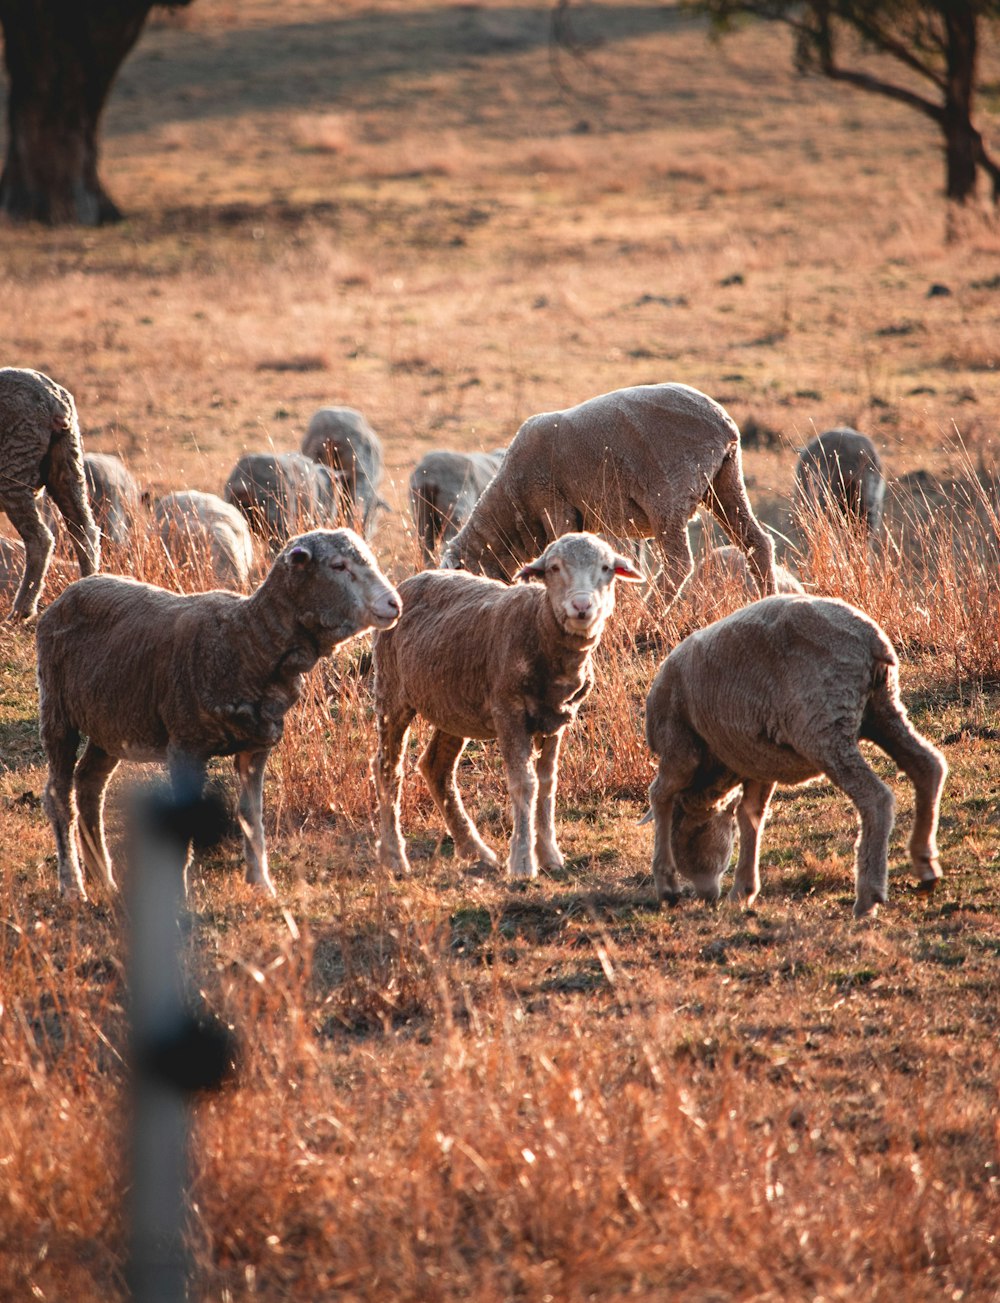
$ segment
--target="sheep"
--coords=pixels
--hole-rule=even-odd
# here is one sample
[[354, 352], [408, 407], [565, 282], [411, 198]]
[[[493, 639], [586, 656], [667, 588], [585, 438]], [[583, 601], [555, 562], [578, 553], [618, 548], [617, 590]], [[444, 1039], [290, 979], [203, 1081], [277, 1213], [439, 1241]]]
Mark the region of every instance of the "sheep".
[[85, 479], [91, 509], [104, 541], [119, 547], [127, 547], [130, 541], [135, 520], [142, 498], [142, 493], [136, 481], [119, 456], [111, 454], [86, 453], [83, 458]]
[[447, 568], [467, 568], [503, 580], [551, 539], [571, 530], [588, 529], [625, 538], [656, 538], [663, 561], [659, 582], [666, 603], [672, 602], [693, 564], [686, 526], [700, 504], [706, 506], [745, 553], [762, 592], [774, 592], [773, 545], [753, 514], [743, 481], [739, 429], [722, 406], [697, 390], [681, 384], [652, 384], [613, 391], [566, 410], [535, 415], [523, 423], [506, 453], [503, 465], [485, 491], [464, 526], [445, 548], [441, 564]]
[[796, 496], [800, 507], [839, 512], [846, 520], [863, 524], [870, 538], [876, 536], [881, 528], [886, 486], [880, 457], [872, 439], [850, 427], [837, 427], [818, 434], [800, 451], [796, 469]]
[[223, 495], [226, 502], [238, 508], [246, 518], [251, 530], [265, 539], [273, 553], [283, 546], [295, 528], [335, 524], [340, 517], [343, 504], [343, 480], [337, 473], [298, 453], [267, 453], [246, 453], [240, 458], [227, 479]]
[[855, 917], [870, 916], [887, 897], [887, 854], [895, 807], [892, 791], [871, 771], [858, 745], [859, 738], [877, 743], [907, 775], [916, 790], [914, 825], [908, 848], [920, 887], [931, 890], [941, 875], [936, 838], [940, 794], [948, 770], [944, 757], [912, 728], [899, 697], [898, 658], [887, 636], [869, 616], [839, 599], [781, 594], [756, 602], [688, 636], [662, 661], [646, 700], [645, 737], [659, 764], [650, 789], [650, 817], [655, 821], [653, 876], [659, 900], [675, 902], [681, 873], [704, 900], [716, 900], [738, 828], [740, 847], [730, 899], [751, 906], [760, 891], [759, 839], [776, 783], [796, 785], [823, 774], [851, 798], [861, 819], [856, 855]]
[[355, 526], [369, 538], [374, 531], [377, 511], [388, 506], [378, 493], [383, 475], [383, 457], [381, 441], [361, 412], [349, 407], [323, 407], [316, 411], [309, 421], [301, 446], [303, 455], [328, 466], [342, 475], [349, 509]]
[[0, 368], [0, 503], [25, 545], [25, 568], [8, 618], [25, 620], [35, 616], [54, 546], [54, 538], [39, 509], [39, 491], [46, 489], [64, 517], [82, 577], [95, 573], [100, 566], [100, 535], [88, 502], [82, 462], [82, 448], [78, 418], [72, 394], [45, 375], [29, 369]]
[[[121, 759], [166, 760], [176, 793], [200, 792], [210, 756], [234, 756], [248, 881], [274, 895], [267, 862], [262, 819], [263, 779], [269, 749], [280, 736], [284, 713], [300, 694], [303, 674], [340, 644], [369, 628], [389, 628], [399, 616], [399, 599], [366, 544], [352, 530], [315, 530], [292, 539], [277, 557], [262, 584], [248, 597], [220, 590], [182, 595], [125, 577], [95, 576], [72, 583], [39, 619], [37, 629], [40, 734], [49, 764], [43, 803], [56, 835], [59, 890], [70, 898], [87, 898], [75, 840], [78, 821], [84, 867], [111, 891], [116, 888], [103, 830], [103, 800], [109, 779]], [[82, 735], [88, 740], [78, 761], [76, 752]]]
[[465, 522], [482, 493], [501, 465], [506, 450], [501, 448], [490, 452], [467, 453], [445, 450], [435, 450], [423, 455], [409, 478], [409, 496], [411, 512], [425, 567], [433, 565], [438, 544], [449, 541]]
[[224, 588], [242, 588], [248, 580], [253, 563], [253, 540], [245, 518], [237, 509], [214, 494], [189, 490], [170, 493], [159, 498], [154, 505], [154, 520], [164, 549], [175, 566], [193, 566], [207, 559], [215, 579]]
[[[694, 603], [704, 611], [715, 612], [726, 603], [727, 590], [736, 590], [748, 600], [757, 599], [758, 591], [744, 553], [732, 545], [712, 548], [698, 560], [692, 573], [684, 584], [682, 595], [685, 600]], [[805, 591], [799, 580], [783, 565], [775, 563], [776, 592], [781, 593], [801, 593]]]
[[419, 713], [434, 729], [418, 764], [460, 855], [496, 868], [498, 857], [482, 840], [465, 811], [454, 779], [457, 765], [468, 738], [497, 738], [507, 777], [514, 819], [507, 868], [513, 879], [528, 879], [564, 863], [555, 838], [554, 809], [560, 741], [593, 684], [592, 658], [615, 600], [614, 578], [641, 583], [642, 573], [601, 539], [587, 533], [571, 533], [550, 544], [539, 558], [521, 569], [517, 578], [542, 580], [544, 586], [508, 586], [495, 580], [454, 571], [427, 570], [400, 583], [403, 614], [396, 629], [376, 635], [373, 652], [378, 749], [373, 765], [380, 808], [379, 863], [396, 873], [409, 870], [401, 833], [399, 807], [403, 756], [410, 723]]

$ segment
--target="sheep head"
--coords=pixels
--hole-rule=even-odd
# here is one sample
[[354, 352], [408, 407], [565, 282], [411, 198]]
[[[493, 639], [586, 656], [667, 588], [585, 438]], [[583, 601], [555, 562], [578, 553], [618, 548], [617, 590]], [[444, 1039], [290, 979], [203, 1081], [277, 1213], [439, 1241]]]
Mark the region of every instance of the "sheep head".
[[334, 530], [316, 530], [292, 539], [275, 560], [273, 569], [284, 576], [299, 622], [317, 640], [322, 654], [327, 654], [338, 644], [370, 628], [387, 629], [396, 623], [402, 610], [399, 596], [380, 569], [371, 549], [353, 530], [342, 528]]
[[628, 582], [643, 582], [644, 576], [630, 561], [597, 536], [585, 532], [562, 535], [548, 546], [539, 558], [521, 568], [514, 577], [519, 580], [538, 579], [545, 583], [550, 604], [557, 621], [564, 632], [588, 639], [597, 639], [614, 607], [616, 577]]
[[721, 880], [729, 865], [732, 856], [737, 830], [735, 811], [742, 794], [738, 791], [735, 796], [715, 802], [706, 807], [678, 799], [674, 802], [671, 827], [671, 842], [674, 862], [679, 874], [691, 883], [697, 896], [702, 900], [713, 902], [719, 898]]

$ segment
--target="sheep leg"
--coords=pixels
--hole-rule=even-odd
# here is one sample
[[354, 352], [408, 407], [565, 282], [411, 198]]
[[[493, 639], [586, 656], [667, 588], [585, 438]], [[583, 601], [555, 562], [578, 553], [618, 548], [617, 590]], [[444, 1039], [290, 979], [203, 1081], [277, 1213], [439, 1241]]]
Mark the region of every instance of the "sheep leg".
[[512, 816], [512, 831], [508, 862], [508, 876], [520, 880], [537, 878], [538, 865], [535, 855], [535, 824], [539, 782], [535, 771], [533, 739], [528, 733], [515, 728], [498, 734], [498, 740], [506, 771]]
[[751, 907], [760, 892], [759, 853], [760, 837], [769, 812], [769, 804], [776, 784], [747, 779], [743, 784], [743, 794], [736, 811], [740, 845], [733, 886], [729, 894], [729, 900]]
[[276, 894], [269, 872], [263, 825], [263, 786], [268, 750], [238, 752], [234, 757], [239, 786], [238, 816], [243, 835], [246, 864], [246, 882], [262, 888], [271, 896]]
[[756, 578], [761, 595], [765, 596], [776, 592], [773, 543], [755, 517], [747, 495], [743, 476], [740, 450], [738, 444], [725, 458], [710, 487], [704, 501], [733, 543], [743, 551]]
[[105, 795], [108, 783], [119, 762], [91, 740], [86, 745], [74, 772], [79, 816], [78, 828], [84, 864], [89, 872], [102, 882], [109, 893], [117, 890], [105, 838], [103, 814]]
[[63, 516], [71, 543], [77, 558], [81, 576], [93, 575], [100, 567], [100, 534], [92, 515], [88, 497], [80, 447], [75, 439], [61, 438], [53, 441], [45, 488]]
[[77, 811], [74, 783], [74, 771], [80, 736], [76, 729], [68, 728], [56, 737], [48, 729], [42, 736], [48, 760], [48, 774], [42, 800], [43, 806], [52, 825], [56, 840], [59, 892], [69, 899], [87, 900], [87, 896], [77, 850], [76, 833]]
[[908, 776], [915, 790], [915, 807], [913, 827], [909, 843], [909, 852], [914, 872], [922, 889], [931, 890], [942, 876], [936, 837], [941, 793], [947, 773], [947, 764], [943, 756], [913, 730], [907, 719], [893, 701], [873, 705], [862, 726], [862, 735], [883, 749]]
[[415, 712], [405, 711], [398, 715], [392, 715], [386, 707], [377, 712], [378, 747], [374, 767], [380, 814], [380, 835], [377, 850], [380, 866], [398, 873], [408, 873], [410, 868], [405, 851], [400, 819], [400, 800], [403, 771], [403, 759], [408, 731]]
[[671, 605], [683, 585], [693, 571], [694, 564], [685, 520], [660, 522], [655, 532], [661, 560], [661, 568], [659, 578], [660, 589], [666, 608]]
[[55, 544], [54, 537], [41, 515], [36, 497], [30, 491], [26, 490], [4, 498], [3, 506], [12, 524], [22, 538], [25, 548], [25, 568], [9, 616], [10, 620], [31, 618], [36, 614], [38, 602]]
[[[201, 799], [207, 774], [207, 762], [184, 750], [168, 747], [167, 756], [167, 764], [174, 803], [180, 806], [191, 804]], [[183, 884], [185, 896], [187, 891], [188, 873], [193, 857], [193, 846], [189, 842], [182, 871]]]
[[456, 852], [461, 858], [478, 861], [484, 867], [497, 868], [498, 857], [482, 840], [464, 807], [456, 782], [456, 768], [467, 740], [435, 729], [418, 762], [418, 767], [454, 841]]
[[555, 870], [564, 868], [565, 860], [557, 844], [554, 818], [559, 756], [562, 735], [561, 731], [536, 739], [540, 747], [536, 767], [538, 783], [535, 836], [535, 850], [536, 860], [540, 869]]
[[888, 844], [894, 820], [895, 804], [893, 792], [874, 774], [856, 745], [824, 767], [828, 777], [849, 796], [858, 810], [861, 825], [856, 847], [856, 897], [854, 912], [856, 918], [874, 915], [878, 904], [887, 901]]
[[650, 813], [654, 822], [654, 843], [652, 863], [652, 872], [658, 901], [673, 905], [679, 900], [681, 892], [680, 883], [673, 854], [672, 835], [673, 813], [675, 798], [687, 786], [687, 776], [670, 773], [662, 763], [649, 789]]

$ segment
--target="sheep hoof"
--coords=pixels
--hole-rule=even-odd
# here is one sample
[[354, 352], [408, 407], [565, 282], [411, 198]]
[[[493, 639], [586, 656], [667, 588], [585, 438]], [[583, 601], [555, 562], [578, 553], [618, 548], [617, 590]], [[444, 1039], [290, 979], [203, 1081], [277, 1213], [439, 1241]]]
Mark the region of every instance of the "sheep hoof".
[[681, 899], [681, 892], [673, 890], [658, 891], [658, 905], [665, 905], [672, 908], [677, 906]]
[[728, 895], [728, 900], [731, 905], [747, 910], [751, 909], [755, 904], [759, 894], [759, 889], [748, 890], [746, 891], [733, 887]]
[[456, 855], [468, 861], [474, 870], [484, 872], [497, 870], [499, 866], [499, 860], [496, 854], [489, 848], [484, 845], [472, 845], [461, 851], [456, 845]]
[[511, 880], [529, 881], [538, 877], [538, 867], [529, 858], [524, 858], [510, 861], [508, 865], [508, 875]]
[[912, 884], [912, 890], [920, 894], [928, 895], [934, 892], [939, 880], [936, 876], [928, 878], [921, 878]]
[[885, 903], [885, 900], [876, 898], [868, 902], [856, 901], [853, 912], [854, 918], [858, 920], [874, 920], [877, 915], [879, 903]]
[[399, 878], [403, 878], [409, 876], [410, 872], [410, 866], [406, 858], [379, 855], [378, 859], [379, 867], [383, 870]]
[[924, 856], [914, 861], [914, 865], [918, 878], [915, 889], [922, 891], [933, 891], [937, 883], [943, 876], [938, 857]]
[[553, 873], [562, 870], [565, 866], [565, 858], [557, 851], [553, 854], [540, 854], [537, 856], [538, 868], [540, 872]]

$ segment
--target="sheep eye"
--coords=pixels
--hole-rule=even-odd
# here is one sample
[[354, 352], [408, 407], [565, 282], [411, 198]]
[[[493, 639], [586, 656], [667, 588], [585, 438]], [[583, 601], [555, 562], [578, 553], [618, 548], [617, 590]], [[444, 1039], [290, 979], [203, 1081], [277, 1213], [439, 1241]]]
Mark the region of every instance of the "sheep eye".
[[602, 566], [602, 573], [606, 574], [611, 572], [612, 567], [609, 564], [605, 563]]
[[347, 563], [342, 559], [338, 559], [331, 562], [331, 570], [343, 572], [347, 570]]
[[558, 562], [553, 562], [549, 564], [548, 569], [549, 573], [559, 573], [561, 568]]

